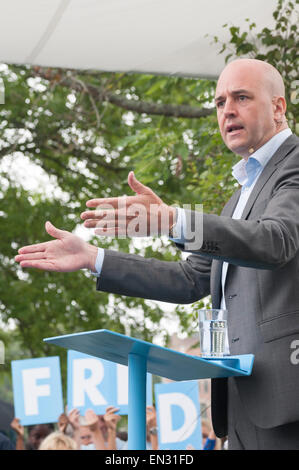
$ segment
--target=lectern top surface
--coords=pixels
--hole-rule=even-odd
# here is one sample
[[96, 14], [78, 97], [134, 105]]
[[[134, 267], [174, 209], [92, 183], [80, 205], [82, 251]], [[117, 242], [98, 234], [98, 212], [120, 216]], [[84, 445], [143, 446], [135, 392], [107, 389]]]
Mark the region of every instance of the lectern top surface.
[[206, 378], [215, 378], [233, 376], [247, 376], [251, 374], [254, 356], [251, 354], [236, 356], [229, 356], [219, 359], [205, 359], [197, 356], [193, 356], [179, 352], [138, 339], [107, 330], [102, 329], [93, 331], [72, 334], [44, 339], [45, 342], [54, 344], [64, 348], [75, 350], [96, 357], [128, 366], [128, 358], [129, 354], [141, 355], [147, 359], [147, 372], [176, 381], [189, 380], [194, 380]]

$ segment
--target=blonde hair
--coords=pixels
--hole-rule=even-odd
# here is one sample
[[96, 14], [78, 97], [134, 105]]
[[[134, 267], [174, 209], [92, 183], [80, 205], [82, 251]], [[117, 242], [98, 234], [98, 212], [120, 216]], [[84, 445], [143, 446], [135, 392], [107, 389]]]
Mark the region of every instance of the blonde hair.
[[53, 432], [47, 436], [42, 442], [40, 445], [38, 450], [77, 450], [77, 445], [75, 441], [73, 439], [61, 432]]

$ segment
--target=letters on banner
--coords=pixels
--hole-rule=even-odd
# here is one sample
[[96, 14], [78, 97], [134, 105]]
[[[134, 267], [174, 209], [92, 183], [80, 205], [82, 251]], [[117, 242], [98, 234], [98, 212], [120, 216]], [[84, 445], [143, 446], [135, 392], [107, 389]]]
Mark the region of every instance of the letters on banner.
[[[112, 405], [119, 408], [119, 414], [128, 414], [128, 367], [71, 350], [68, 353], [67, 390], [67, 410], [78, 408], [82, 416], [89, 407], [99, 414], [104, 414], [107, 406]], [[12, 361], [13, 396], [14, 395], [15, 416], [19, 418], [23, 425], [57, 422], [59, 416], [63, 411], [63, 399], [59, 357], [45, 357], [41, 358]], [[152, 405], [152, 389], [151, 374], [147, 374], [147, 405]]]
[[[128, 414], [128, 367], [81, 353], [75, 351], [69, 350], [68, 355], [67, 399], [68, 409], [78, 408], [82, 416], [87, 409], [91, 408], [98, 414], [104, 414], [107, 406], [113, 405], [119, 409], [118, 414], [124, 415]], [[151, 374], [147, 374], [147, 405], [152, 405], [152, 385]]]
[[155, 395], [157, 410], [159, 449], [176, 450], [183, 450], [202, 449], [202, 441], [198, 381], [187, 381], [185, 382], [175, 382], [155, 385]]
[[[99, 414], [104, 414], [107, 406], [112, 405], [120, 409], [118, 414], [128, 414], [128, 367], [73, 351], [68, 351], [67, 394], [67, 410], [78, 408], [82, 416], [89, 407]], [[59, 416], [63, 411], [63, 400], [59, 357], [41, 357], [43, 358], [21, 360], [12, 362], [12, 372], [15, 413], [23, 425], [57, 422]], [[202, 438], [201, 433], [200, 410], [198, 387], [198, 381], [189, 381], [185, 382], [174, 382], [155, 385], [155, 398], [157, 410], [159, 449], [201, 449]], [[152, 405], [152, 384], [151, 375], [147, 373], [147, 405]]]
[[57, 422], [59, 416], [63, 411], [63, 404], [61, 380], [59, 357], [44, 357], [40, 358], [12, 361], [12, 376], [15, 414], [20, 420], [22, 425], [27, 425]]

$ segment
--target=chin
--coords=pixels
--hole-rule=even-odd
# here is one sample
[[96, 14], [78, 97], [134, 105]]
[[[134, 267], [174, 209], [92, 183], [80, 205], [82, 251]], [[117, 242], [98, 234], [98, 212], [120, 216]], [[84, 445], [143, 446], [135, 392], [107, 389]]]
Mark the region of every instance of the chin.
[[246, 146], [242, 146], [238, 145], [234, 146], [235, 145], [227, 145], [228, 147], [233, 153], [242, 157], [247, 157], [250, 155], [248, 151], [248, 149], [251, 147]]

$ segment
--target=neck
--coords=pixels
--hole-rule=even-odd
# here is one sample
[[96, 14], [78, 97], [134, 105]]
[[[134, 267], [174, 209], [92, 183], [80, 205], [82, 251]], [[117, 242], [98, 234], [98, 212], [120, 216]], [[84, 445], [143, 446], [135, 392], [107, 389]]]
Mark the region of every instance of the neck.
[[275, 131], [266, 141], [255, 147], [251, 147], [242, 155], [243, 159], [247, 161], [250, 156], [260, 148], [264, 145], [276, 135], [283, 131], [283, 130], [288, 129], [288, 123], [285, 121], [286, 122], [278, 123], [277, 124]]

